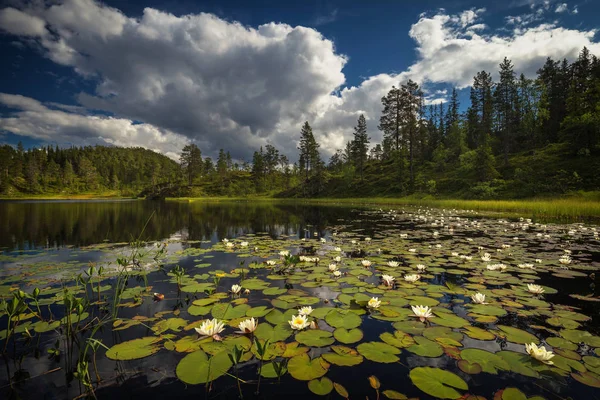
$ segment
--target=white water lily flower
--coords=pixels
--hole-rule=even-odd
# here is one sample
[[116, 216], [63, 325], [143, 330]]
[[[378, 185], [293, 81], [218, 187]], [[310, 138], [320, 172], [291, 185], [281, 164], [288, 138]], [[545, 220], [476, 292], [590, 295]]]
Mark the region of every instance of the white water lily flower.
[[482, 255], [481, 257], [482, 261], [487, 262], [491, 261], [491, 255], [488, 253], [484, 253], [483, 257]]
[[459, 253], [457, 252], [452, 252], [451, 255], [455, 257], [458, 257], [459, 255]]
[[249, 289], [245, 289], [244, 293], [247, 295], [251, 294], [250, 293], [250, 290]]
[[326, 238], [320, 238], [320, 242], [322, 243], [326, 243]]
[[400, 234], [400, 238], [404, 239], [408, 238], [408, 234]]
[[338, 252], [341, 252], [342, 251], [341, 247], [335, 247], [334, 250]]
[[421, 322], [423, 322], [427, 319], [432, 317], [432, 313], [431, 309], [427, 306], [418, 305], [416, 306], [411, 306], [413, 312], [415, 316], [420, 318]]
[[542, 259], [535, 259], [535, 262], [538, 263], [542, 263]]
[[239, 294], [242, 288], [240, 285], [234, 284], [231, 288], [231, 292], [234, 294]]
[[310, 306], [306, 306], [299, 309], [299, 314], [302, 315], [306, 316], [310, 315], [313, 311], [313, 308]]
[[342, 275], [341, 271], [337, 270], [333, 272], [333, 275], [336, 277], [340, 277]]
[[384, 282], [386, 286], [393, 286], [395, 279], [393, 276], [384, 274], [384, 275], [381, 277]]
[[241, 330], [236, 332], [238, 333], [246, 334], [250, 333], [253, 333], [256, 329], [258, 325], [258, 321], [253, 318], [247, 319], [239, 323], [238, 328]]
[[234, 246], [234, 243], [231, 242], [227, 242], [226, 245], [226, 247], [231, 248], [235, 247]]
[[194, 328], [197, 333], [202, 336], [207, 337], [212, 337], [218, 340], [219, 338], [218, 334], [224, 330], [224, 322], [220, 321], [216, 319], [208, 320], [203, 321], [200, 327]]
[[364, 240], [368, 242], [372, 240], [370, 237], [366, 237]]
[[372, 297], [368, 302], [367, 305], [369, 308], [376, 309], [381, 305], [381, 301], [376, 297]]
[[277, 261], [276, 263], [276, 260], [267, 260], [266, 263], [267, 265], [272, 266], [276, 265]]
[[534, 343], [525, 345], [527, 353], [532, 357], [539, 361], [540, 361], [548, 365], [553, 365], [553, 362], [549, 360], [554, 357], [553, 352], [546, 350], [544, 346], [539, 347]]
[[307, 316], [303, 315], [299, 315], [297, 316], [292, 316], [292, 318], [288, 323], [290, 324], [291, 328], [297, 330], [301, 330], [309, 326], [310, 324], [307, 320]]
[[559, 258], [559, 262], [564, 265], [566, 265], [570, 264], [572, 260], [570, 256], [567, 253]]
[[341, 263], [341, 256], [336, 256], [334, 259], [334, 261], [339, 263], [340, 261]]
[[361, 262], [364, 267], [370, 267], [372, 265], [371, 261], [367, 260], [362, 260]]
[[415, 253], [417, 250], [414, 248], [410, 248], [408, 251], [412, 253]]
[[250, 244], [248, 243], [250, 242], [244, 241], [240, 243], [240, 246], [242, 247], [246, 247]]
[[534, 284], [528, 284], [527, 287], [529, 291], [530, 292], [536, 294], [541, 294], [545, 291], [542, 286]]
[[479, 292], [474, 295], [471, 296], [473, 303], [480, 304], [489, 304], [485, 302], [485, 295]]
[[226, 243], [230, 241], [226, 238], [225, 238], [221, 240], [223, 241], [221, 242]]
[[399, 262], [395, 261], [388, 261], [387, 265], [391, 267], [395, 268], [393, 267], [397, 267], [399, 266]]
[[405, 281], [414, 283], [414, 282], [418, 281], [421, 277], [420, 275], [416, 274], [408, 274], [410, 275], [405, 275], [404, 278]]
[[418, 271], [424, 271], [428, 268], [425, 265], [421, 264], [417, 264], [416, 267]]
[[328, 268], [330, 272], [333, 272], [337, 270], [338, 268], [336, 264], [329, 264]]
[[289, 256], [290, 254], [291, 253], [287, 250], [283, 250], [279, 252], [279, 255], [283, 257]]
[[524, 264], [518, 264], [518, 267], [522, 269], [534, 269], [534, 265], [530, 263], [526, 263]]

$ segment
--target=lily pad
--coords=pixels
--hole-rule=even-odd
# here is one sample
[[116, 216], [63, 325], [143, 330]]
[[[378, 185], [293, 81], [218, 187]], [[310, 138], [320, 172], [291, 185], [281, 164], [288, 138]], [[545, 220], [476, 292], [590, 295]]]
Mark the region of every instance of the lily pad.
[[492, 374], [497, 374], [499, 370], [510, 370], [510, 366], [508, 364], [504, 359], [497, 355], [481, 349], [470, 348], [462, 350], [460, 354], [461, 358], [472, 363], [477, 363], [482, 366], [483, 371]]
[[468, 386], [466, 382], [456, 374], [438, 368], [426, 367], [418, 367], [411, 370], [409, 375], [413, 383], [422, 391], [432, 396], [443, 399], [458, 399], [463, 395], [456, 389], [464, 390], [468, 390]]
[[295, 336], [296, 341], [302, 344], [313, 347], [321, 347], [328, 346], [334, 343], [335, 340], [331, 332], [317, 329], [313, 330], [308, 330], [300, 332]]
[[205, 351], [200, 350], [189, 354], [182, 359], [178, 364], [176, 368], [176, 376], [182, 381], [188, 384], [199, 384], [209, 382], [214, 380], [225, 374], [231, 368], [232, 363], [226, 351], [222, 351], [209, 358]]
[[399, 360], [399, 359], [396, 355], [401, 353], [401, 350], [395, 347], [385, 343], [379, 342], [366, 342], [358, 345], [357, 349], [360, 354], [369, 360], [381, 363], [393, 363]]
[[345, 328], [337, 328], [333, 333], [336, 340], [342, 343], [347, 344], [355, 343], [359, 341], [363, 338], [363, 333], [360, 329], [356, 328], [349, 330]]
[[330, 326], [337, 328], [341, 328], [350, 329], [356, 328], [361, 325], [362, 319], [357, 314], [347, 311], [333, 310], [326, 315], [325, 320]]
[[333, 383], [328, 377], [324, 377], [320, 379], [314, 379], [308, 382], [308, 387], [310, 391], [318, 395], [324, 396], [330, 393], [333, 389]]
[[125, 360], [131, 360], [144, 358], [156, 353], [160, 350], [160, 347], [155, 344], [161, 340], [156, 337], [144, 337], [120, 343], [113, 346], [108, 350], [106, 351], [106, 355], [109, 359], [122, 361]]
[[287, 366], [290, 373], [295, 379], [307, 381], [319, 378], [326, 374], [330, 366], [321, 356], [311, 360], [307, 354], [301, 354], [290, 359]]

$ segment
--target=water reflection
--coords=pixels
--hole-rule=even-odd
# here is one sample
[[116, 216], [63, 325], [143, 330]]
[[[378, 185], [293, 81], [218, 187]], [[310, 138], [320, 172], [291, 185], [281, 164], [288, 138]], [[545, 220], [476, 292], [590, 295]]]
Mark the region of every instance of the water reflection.
[[333, 206], [328, 207], [297, 204], [284, 204], [272, 202], [158, 202], [134, 200], [130, 201], [88, 201], [0, 202], [0, 247], [6, 250], [61, 247], [70, 245], [82, 246], [104, 242], [128, 242], [140, 236], [146, 240], [160, 240], [179, 234], [183, 240], [215, 240], [256, 232], [267, 233], [273, 237], [292, 235], [307, 237], [317, 232], [321, 235], [327, 225], [346, 215], [344, 209]]

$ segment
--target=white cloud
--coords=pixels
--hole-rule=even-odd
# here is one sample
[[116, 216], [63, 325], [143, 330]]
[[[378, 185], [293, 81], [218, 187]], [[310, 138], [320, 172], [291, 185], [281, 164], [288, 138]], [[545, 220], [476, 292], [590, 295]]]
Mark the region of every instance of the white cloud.
[[45, 35], [47, 32], [45, 28], [44, 20], [28, 14], [14, 8], [9, 7], [0, 10], [0, 27], [11, 34], [23, 36], [38, 36]]
[[[109, 144], [121, 146], [139, 146], [159, 152], [177, 160], [179, 151], [188, 141], [184, 136], [144, 123], [136, 124], [129, 120], [121, 118], [99, 116], [81, 115], [80, 109], [53, 103], [45, 105], [36, 100], [19, 95], [0, 93], [0, 104], [16, 110], [10, 115], [0, 119], [0, 130], [8, 131], [18, 135], [30, 136], [43, 141], [67, 144], [75, 143], [79, 145], [104, 144]], [[54, 109], [48, 106], [69, 110], [70, 112]]]
[[568, 11], [568, 7], [567, 3], [562, 3], [558, 4], [555, 10], [556, 13], [562, 13]]
[[[337, 52], [333, 43], [314, 29], [277, 22], [250, 28], [206, 13], [178, 16], [147, 7], [139, 18], [130, 18], [117, 10], [89, 0], [72, 0], [48, 6], [37, 2], [17, 10], [28, 23], [26, 28], [20, 28], [0, 17], [0, 29], [35, 40], [48, 58], [59, 64], [68, 66], [97, 84], [94, 93], [80, 93], [78, 99], [84, 109], [36, 102], [32, 99], [3, 96], [3, 102], [21, 110], [0, 121], [1, 129], [53, 140], [95, 140], [124, 145], [141, 145], [174, 154], [189, 140], [195, 140], [205, 154], [214, 156], [220, 147], [229, 149], [235, 158], [249, 159], [255, 149], [268, 143], [275, 145], [292, 159], [296, 158], [300, 126], [306, 120], [310, 121], [325, 157], [344, 146], [359, 115], [365, 114], [373, 143], [381, 140], [381, 133], [376, 129], [381, 109], [381, 98], [390, 88], [410, 78], [424, 85], [429, 102], [444, 101], [445, 95], [428, 89], [434, 83], [445, 83], [463, 88], [471, 84], [473, 75], [482, 70], [495, 72], [505, 55], [512, 59], [517, 71], [532, 76], [548, 57], [574, 59], [584, 45], [598, 55], [600, 47], [594, 40], [595, 31], [568, 29], [552, 24], [536, 24], [537, 9], [547, 10], [549, 4], [534, 5], [532, 14], [510, 17], [515, 29], [507, 33], [491, 32], [483, 22], [484, 9], [472, 9], [453, 15], [441, 10], [435, 15], [422, 14], [408, 33], [416, 42], [417, 59], [407, 70], [398, 74], [381, 74], [369, 77], [358, 86], [346, 87], [343, 69], [348, 59]], [[113, 113], [114, 118], [92, 116], [89, 111], [95, 109]]]

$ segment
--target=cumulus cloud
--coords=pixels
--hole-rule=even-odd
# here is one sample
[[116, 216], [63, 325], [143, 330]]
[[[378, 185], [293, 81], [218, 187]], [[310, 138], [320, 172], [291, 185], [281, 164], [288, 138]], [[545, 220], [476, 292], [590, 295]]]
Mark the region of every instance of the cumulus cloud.
[[[310, 122], [325, 157], [344, 146], [359, 115], [365, 114], [373, 142], [381, 141], [381, 134], [376, 128], [381, 109], [381, 98], [393, 86], [412, 78], [423, 85], [429, 102], [444, 101], [446, 94], [435, 92], [435, 84], [441, 83], [464, 88], [471, 84], [473, 76], [480, 70], [496, 71], [504, 56], [511, 58], [518, 72], [533, 76], [546, 57], [574, 59], [584, 45], [598, 55], [600, 46], [594, 39], [595, 31], [576, 30], [537, 22], [538, 8], [532, 8], [532, 17], [512, 17], [513, 31], [491, 32], [484, 22], [485, 9], [470, 9], [454, 15], [441, 10], [433, 15], [423, 13], [407, 32], [416, 44], [417, 58], [407, 70], [397, 74], [381, 74], [369, 77], [358, 86], [346, 87], [343, 69], [349, 58], [337, 52], [333, 42], [314, 29], [282, 23], [270, 23], [252, 28], [205, 13], [178, 16], [147, 7], [139, 18], [128, 17], [118, 10], [90, 0], [70, 0], [51, 5], [35, 2], [22, 7], [2, 10], [0, 16], [10, 12], [27, 22], [19, 26], [0, 17], [0, 29], [35, 42], [48, 58], [59, 64], [71, 67], [79, 74], [97, 83], [94, 92], [81, 92], [77, 99], [84, 109], [36, 103], [33, 99], [4, 97], [4, 104], [22, 102], [21, 109], [9, 118], [0, 119], [0, 128], [23, 134], [74, 137], [69, 124], [85, 125], [86, 138], [96, 136], [109, 143], [135, 145], [145, 142], [163, 152], [176, 152], [188, 139], [196, 142], [206, 154], [214, 156], [220, 147], [229, 149], [235, 158], [248, 160], [255, 149], [269, 143], [278, 147], [292, 159], [296, 158], [300, 126], [306, 119]], [[93, 116], [90, 110], [101, 110], [113, 114], [114, 118]], [[545, 13], [549, 6], [544, 2], [539, 8]], [[45, 114], [56, 116], [45, 121], [40, 117]], [[168, 145], [160, 141], [170, 137]], [[107, 126], [115, 129], [110, 135]]]
[[19, 95], [0, 93], [0, 104], [15, 110], [8, 116], [0, 119], [0, 129], [20, 135], [30, 136], [46, 142], [71, 143], [82, 145], [107, 144], [122, 146], [139, 146], [162, 153], [174, 159], [178, 159], [179, 150], [189, 141], [185, 137], [170, 131], [160, 129], [145, 123], [136, 124], [126, 119], [82, 114], [80, 109], [54, 103], [44, 104], [34, 99]]
[[5, 30], [13, 34], [23, 36], [41, 36], [47, 34], [44, 20], [11, 7], [10, 7], [0, 10], [0, 26]]

